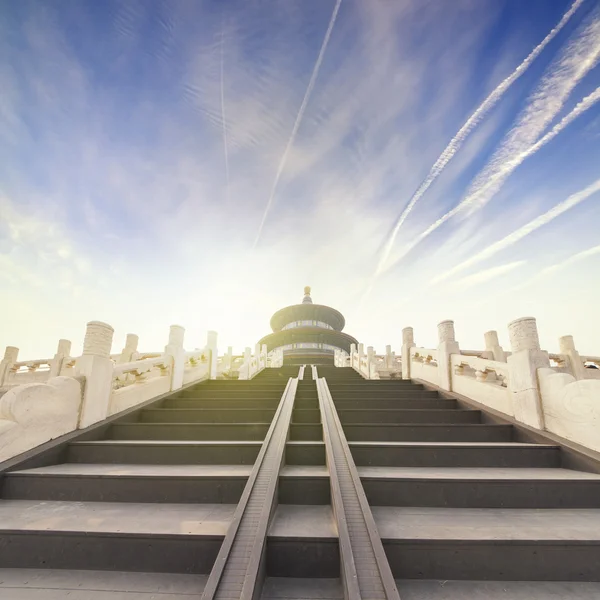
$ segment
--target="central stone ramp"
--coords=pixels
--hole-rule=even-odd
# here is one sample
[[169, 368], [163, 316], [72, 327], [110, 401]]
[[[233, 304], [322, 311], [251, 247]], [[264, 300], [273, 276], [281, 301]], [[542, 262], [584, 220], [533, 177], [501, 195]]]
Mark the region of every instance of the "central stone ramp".
[[[395, 584], [370, 508], [368, 504], [353, 460], [330, 394], [325, 379], [318, 379], [317, 386], [328, 462], [330, 473], [332, 502], [338, 530], [342, 571], [342, 582], [348, 598], [357, 599], [399, 599]], [[317, 376], [317, 369], [313, 366], [313, 374]]]
[[[203, 593], [202, 600], [223, 599], [253, 598], [262, 588], [261, 572], [264, 573], [265, 550], [267, 531], [276, 499], [275, 496], [280, 468], [284, 458], [285, 445], [288, 435], [298, 379], [290, 379], [265, 439], [262, 447], [214, 565]], [[300, 367], [300, 377], [304, 369]]]

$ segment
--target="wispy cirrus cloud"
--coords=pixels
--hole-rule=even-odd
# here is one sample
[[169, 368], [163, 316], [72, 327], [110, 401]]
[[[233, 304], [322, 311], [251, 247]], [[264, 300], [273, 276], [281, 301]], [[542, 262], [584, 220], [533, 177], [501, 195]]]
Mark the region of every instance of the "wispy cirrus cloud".
[[280, 178], [284, 168], [291, 148], [295, 139], [316, 82], [323, 60], [337, 17], [341, 4], [341, 0], [337, 0], [322, 44], [305, 93], [293, 126], [291, 134], [279, 163], [272, 187], [258, 230], [254, 244], [255, 247], [261, 238], [262, 231], [272, 205]]
[[490, 258], [499, 252], [506, 249], [515, 244], [541, 227], [546, 225], [566, 212], [571, 209], [600, 192], [600, 178], [583, 189], [573, 194], [544, 213], [483, 250], [433, 279], [432, 283], [438, 283], [449, 278], [466, 269], [472, 266]]
[[[501, 188], [504, 183], [517, 167], [555, 137], [567, 126], [596, 103], [600, 99], [597, 90], [585, 98], [549, 132], [542, 136], [543, 131], [561, 110], [572, 91], [587, 74], [597, 65], [600, 58], [600, 15], [597, 10], [595, 15], [570, 44], [564, 49], [559, 58], [550, 67], [547, 74], [529, 100], [516, 125], [507, 135], [504, 141], [491, 160], [477, 176], [467, 191], [466, 195], [459, 203], [436, 220], [405, 247], [401, 254], [395, 258], [395, 266], [418, 245], [453, 217], [462, 214], [466, 217], [486, 205]], [[440, 281], [448, 277], [441, 273], [434, 281]]]
[[600, 254], [600, 244], [574, 254], [559, 262], [544, 268], [518, 285], [513, 286], [507, 289], [507, 293], [515, 293], [537, 283], [545, 278], [577, 264], [590, 258]]
[[493, 279], [510, 272], [526, 264], [526, 260], [520, 260], [492, 267], [462, 278], [452, 282], [452, 289], [459, 289], [463, 290], [474, 286], [489, 282]]
[[411, 212], [415, 205], [426, 192], [461, 147], [465, 140], [492, 108], [496, 105], [511, 86], [516, 81], [523, 75], [534, 61], [561, 30], [581, 5], [584, 0], [575, 0], [567, 12], [563, 15], [558, 23], [517, 67], [514, 71], [497, 86], [477, 108], [447, 145], [430, 170], [427, 176], [421, 183], [396, 221], [391, 233], [385, 242], [373, 277], [377, 277], [384, 269], [399, 231]]

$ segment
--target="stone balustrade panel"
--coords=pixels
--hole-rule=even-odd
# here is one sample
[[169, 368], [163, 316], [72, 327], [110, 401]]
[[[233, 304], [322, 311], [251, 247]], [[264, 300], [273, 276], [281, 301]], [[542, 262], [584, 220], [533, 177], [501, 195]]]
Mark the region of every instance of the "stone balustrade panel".
[[209, 378], [209, 364], [208, 353], [203, 350], [199, 351], [185, 352], [185, 357], [183, 379], [183, 385], [201, 381]]
[[82, 401], [82, 387], [80, 381], [70, 377], [60, 376], [49, 379], [46, 383], [29, 383], [12, 388], [0, 397], [0, 462], [76, 429], [78, 425]]
[[544, 417], [545, 427], [548, 431], [596, 451], [600, 452], [600, 381], [588, 379], [582, 380], [576, 380], [572, 375], [565, 373], [558, 373], [550, 368], [539, 368], [538, 372]]
[[586, 379], [600, 379], [600, 357], [594, 356], [581, 356], [585, 369], [584, 371]]
[[410, 348], [411, 372], [411, 378], [425, 381], [434, 385], [439, 385], [439, 378], [437, 358], [438, 354], [437, 349], [431, 349], [416, 347]]
[[165, 355], [152, 358], [147, 358], [114, 366], [113, 374], [112, 390], [109, 403], [108, 416], [115, 414], [146, 401], [166, 393], [170, 390], [172, 367], [172, 358]]
[[484, 405], [514, 417], [511, 395], [508, 385], [509, 370], [506, 363], [472, 356], [466, 356], [462, 354], [452, 354], [451, 361], [452, 391], [472, 399]]

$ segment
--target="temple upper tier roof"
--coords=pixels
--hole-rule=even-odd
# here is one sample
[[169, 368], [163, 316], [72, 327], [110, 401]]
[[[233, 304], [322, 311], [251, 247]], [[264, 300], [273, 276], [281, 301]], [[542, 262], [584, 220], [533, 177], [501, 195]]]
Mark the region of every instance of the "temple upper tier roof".
[[302, 303], [285, 307], [274, 313], [270, 321], [271, 328], [275, 332], [282, 330], [288, 324], [301, 321], [316, 321], [325, 323], [337, 331], [342, 331], [345, 325], [345, 317], [338, 311], [328, 306], [322, 305], [314, 304], [310, 295], [311, 288], [307, 286], [304, 290], [304, 297]]

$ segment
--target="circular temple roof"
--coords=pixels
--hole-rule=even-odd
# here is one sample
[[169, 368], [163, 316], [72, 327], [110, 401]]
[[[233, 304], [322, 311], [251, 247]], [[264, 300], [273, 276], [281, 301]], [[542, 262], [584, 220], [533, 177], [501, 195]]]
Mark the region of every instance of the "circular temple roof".
[[278, 347], [296, 343], [321, 343], [331, 345], [349, 351], [351, 344], [358, 344], [357, 340], [351, 336], [343, 332], [325, 329], [317, 327], [303, 327], [284, 330], [275, 332], [264, 337], [259, 342], [261, 345], [266, 343], [268, 351]]
[[345, 324], [345, 318], [339, 311], [327, 306], [308, 303], [303, 303], [282, 308], [273, 315], [270, 321], [271, 328], [274, 332], [279, 331], [286, 325], [295, 321], [310, 320], [320, 321], [329, 324], [335, 331], [341, 331]]

